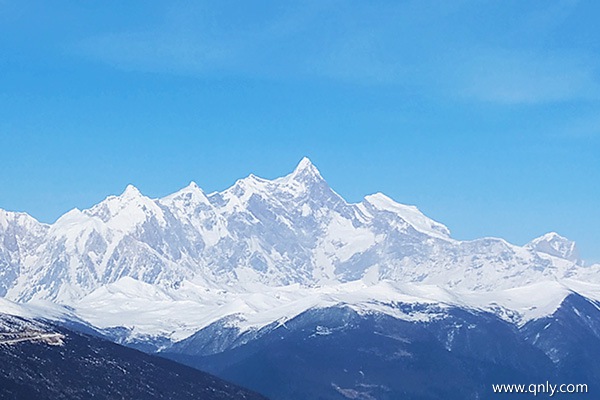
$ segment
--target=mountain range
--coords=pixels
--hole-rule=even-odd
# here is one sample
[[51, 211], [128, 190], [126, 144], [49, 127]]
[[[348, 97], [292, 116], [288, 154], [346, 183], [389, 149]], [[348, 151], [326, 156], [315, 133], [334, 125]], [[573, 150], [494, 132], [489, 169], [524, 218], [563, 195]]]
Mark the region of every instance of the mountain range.
[[[478, 398], [486, 393], [481, 382], [492, 382], [495, 377], [522, 378], [565, 377], [567, 367], [586, 357], [575, 355], [584, 343], [592, 347], [600, 343], [600, 265], [588, 265], [581, 260], [575, 243], [553, 232], [544, 235], [521, 247], [496, 237], [464, 241], [453, 239], [448, 228], [424, 215], [417, 207], [401, 204], [378, 192], [357, 203], [348, 203], [329, 186], [315, 166], [305, 157], [291, 174], [271, 181], [251, 175], [223, 191], [206, 194], [194, 183], [171, 195], [157, 199], [148, 198], [130, 184], [120, 196], [110, 196], [90, 209], [69, 211], [52, 224], [44, 224], [23, 213], [0, 211], [0, 295], [5, 298], [3, 307], [22, 317], [45, 318], [60, 323], [77, 322], [116, 342], [202, 368], [278, 399], [323, 398], [392, 399], [403, 393], [410, 398], [451, 398], [440, 384], [428, 391], [393, 377], [400, 373], [443, 380], [454, 373], [463, 385], [458, 398]], [[313, 369], [314, 376], [286, 386], [293, 367]], [[356, 371], [357, 354], [369, 354], [370, 366]], [[599, 362], [591, 360], [586, 378], [595, 380]], [[320, 372], [315, 367], [326, 353], [331, 365]], [[437, 359], [448, 363], [434, 371], [427, 366]], [[352, 348], [365, 350], [347, 358], [342, 354]], [[528, 362], [515, 359], [517, 353], [527, 354]], [[574, 326], [582, 336], [567, 335]], [[501, 347], [486, 351], [489, 342]], [[336, 343], [346, 343], [347, 348], [336, 347]], [[309, 385], [315, 392], [301, 389]]]

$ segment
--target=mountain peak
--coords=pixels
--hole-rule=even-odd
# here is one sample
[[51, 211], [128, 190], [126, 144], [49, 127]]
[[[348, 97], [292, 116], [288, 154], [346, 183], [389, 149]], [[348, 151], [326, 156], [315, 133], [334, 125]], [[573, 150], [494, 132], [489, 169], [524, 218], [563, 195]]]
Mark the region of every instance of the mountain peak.
[[315, 166], [308, 157], [303, 157], [300, 161], [295, 170], [295, 172], [309, 171], [319, 173], [319, 172]]
[[313, 163], [307, 157], [303, 157], [295, 169], [289, 177], [295, 180], [307, 181], [305, 180], [319, 181], [323, 180], [323, 179], [319, 171]]
[[314, 165], [308, 157], [304, 156], [300, 161], [296, 169], [303, 169], [310, 168], [314, 168]]
[[555, 240], [566, 241], [570, 241], [569, 239], [561, 235], [556, 232], [552, 231], [545, 234], [535, 239], [534, 240], [534, 241], [547, 240]]
[[101, 202], [82, 212], [89, 216], [97, 217], [105, 223], [107, 223], [109, 228], [115, 229], [121, 231], [128, 231], [147, 220], [153, 216], [162, 224], [164, 224], [164, 217], [162, 209], [157, 205], [156, 201], [145, 196], [134, 186], [129, 184], [121, 194], [117, 196], [109, 196]]
[[416, 206], [402, 204], [398, 203], [389, 197], [379, 192], [374, 194], [366, 196], [362, 204], [380, 211], [390, 212], [399, 216], [417, 230], [430, 235], [446, 239], [450, 238], [450, 232], [446, 226], [425, 216]]
[[550, 232], [534, 239], [525, 246], [537, 252], [543, 253], [562, 258], [579, 263], [581, 262], [578, 250], [575, 242], [555, 232]]
[[178, 207], [176, 204], [183, 205], [186, 207], [195, 206], [201, 203], [204, 204], [208, 203], [208, 200], [202, 189], [192, 180], [187, 186], [174, 193], [163, 198], [158, 200], [159, 202], [166, 205]]
[[178, 194], [187, 193], [200, 194], [204, 197], [204, 193], [202, 189], [193, 181], [191, 181], [188, 185], [179, 191], [174, 194]]
[[132, 184], [128, 184], [125, 189], [124, 192], [118, 197], [125, 198], [133, 198], [142, 196], [141, 192], [134, 186]]

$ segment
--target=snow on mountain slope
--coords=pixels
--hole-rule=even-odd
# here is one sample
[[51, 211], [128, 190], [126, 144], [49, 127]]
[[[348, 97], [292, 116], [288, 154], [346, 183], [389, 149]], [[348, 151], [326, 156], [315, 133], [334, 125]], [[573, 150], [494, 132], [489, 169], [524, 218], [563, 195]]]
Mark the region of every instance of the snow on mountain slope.
[[[368, 196], [360, 203], [349, 204], [328, 185], [315, 166], [305, 157], [291, 174], [271, 181], [250, 175], [222, 192], [206, 194], [194, 183], [162, 199], [149, 199], [130, 184], [120, 196], [111, 196], [87, 210], [71, 210], [51, 225], [41, 224], [25, 214], [0, 211], [0, 296], [23, 302], [46, 300], [76, 308], [78, 314], [100, 326], [129, 326], [137, 333], [180, 338], [199, 328], [232, 314], [242, 314], [241, 323], [253, 328], [313, 307], [321, 307], [341, 302], [361, 308], [395, 312], [387, 303], [406, 301], [413, 292], [412, 302], [455, 304], [497, 311], [518, 322], [555, 307], [569, 289], [566, 280], [600, 283], [600, 265], [587, 267], [580, 263], [574, 243], [553, 233], [536, 239], [522, 248], [493, 237], [461, 242], [452, 238], [447, 227], [427, 217], [415, 207], [400, 204], [380, 193]], [[529, 290], [546, 292], [552, 299], [527, 295]], [[436, 295], [424, 294], [418, 290], [432, 290]]]
[[552, 314], [567, 296], [577, 290], [583, 291], [588, 298], [600, 300], [600, 286], [569, 280], [564, 284], [556, 282], [541, 282], [522, 287], [489, 292], [479, 291], [458, 291], [431, 285], [382, 281], [372, 284], [362, 281], [310, 287], [297, 285], [271, 287], [260, 284], [241, 290], [227, 290], [201, 287], [185, 281], [177, 290], [163, 291], [150, 285], [127, 277], [98, 289], [78, 302], [73, 312], [93, 325], [101, 328], [124, 327], [130, 330], [128, 337], [132, 339], [165, 337], [173, 341], [181, 340], [210, 325], [221, 321], [225, 326], [238, 328], [240, 334], [250, 331], [257, 331], [274, 323], [280, 325], [308, 310], [347, 306], [360, 313], [382, 313], [404, 321], [427, 321], [443, 318], [446, 308], [455, 307], [492, 313], [507, 321], [520, 326], [532, 320]]
[[28, 215], [24, 213], [11, 212], [0, 210], [0, 296], [5, 296], [10, 288], [14, 286], [24, 268], [29, 262], [31, 258], [31, 252], [36, 250], [42, 243], [49, 228], [48, 225], [40, 223]]
[[580, 263], [579, 253], [577, 248], [576, 243], [554, 232], [550, 232], [533, 240], [525, 246], [537, 252], [544, 253], [578, 263]]
[[390, 198], [381, 193], [377, 193], [372, 195], [366, 196], [364, 201], [360, 206], [367, 212], [368, 209], [375, 209], [379, 211], [386, 211], [399, 216], [414, 228], [421, 232], [429, 235], [446, 239], [450, 237], [450, 231], [443, 225], [428, 218], [419, 211], [417, 207], [404, 205], [396, 203]]
[[[405, 293], [402, 286], [389, 282], [381, 282], [374, 286], [367, 285], [359, 281], [319, 287], [306, 287], [295, 285], [276, 287], [258, 286], [255, 291], [229, 291], [201, 288], [185, 283], [180, 291], [169, 294], [159, 291], [147, 284], [125, 277], [119, 281], [101, 288], [84, 298], [76, 305], [75, 313], [101, 329], [116, 326], [132, 328], [132, 336], [165, 336], [175, 340], [183, 339], [200, 329], [225, 318], [242, 331], [256, 330], [275, 322], [282, 323], [310, 309], [323, 308], [341, 304], [348, 305], [358, 311], [378, 311], [406, 320], [432, 319], [436, 314], [415, 313], [410, 315], [399, 311], [394, 305], [401, 303], [411, 303], [434, 304], [443, 307], [434, 296], [420, 297]], [[188, 291], [193, 292], [193, 298], [184, 295]]]
[[153, 219], [161, 226], [166, 225], [164, 211], [152, 200], [142, 195], [137, 188], [132, 185], [128, 185], [123, 193], [119, 196], [110, 196], [100, 203], [85, 211], [85, 214], [99, 219], [106, 224], [107, 228], [126, 233], [134, 230], [147, 221]]

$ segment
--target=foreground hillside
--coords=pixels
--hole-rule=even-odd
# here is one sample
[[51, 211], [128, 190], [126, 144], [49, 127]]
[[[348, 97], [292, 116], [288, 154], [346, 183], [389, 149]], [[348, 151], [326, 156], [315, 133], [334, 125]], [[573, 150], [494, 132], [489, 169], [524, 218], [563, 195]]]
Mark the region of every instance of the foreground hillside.
[[0, 314], [0, 398], [17, 400], [48, 399], [80, 400], [95, 399], [151, 399], [260, 400], [265, 398], [208, 374], [173, 362], [118, 345], [97, 337], [86, 335], [51, 324]]

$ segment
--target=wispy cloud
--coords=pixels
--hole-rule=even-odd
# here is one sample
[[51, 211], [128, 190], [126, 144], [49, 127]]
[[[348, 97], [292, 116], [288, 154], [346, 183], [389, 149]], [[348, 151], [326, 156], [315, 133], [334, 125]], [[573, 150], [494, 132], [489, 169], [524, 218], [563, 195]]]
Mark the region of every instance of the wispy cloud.
[[555, 127], [558, 136], [577, 140], [594, 139], [600, 139], [600, 116], [596, 113], [580, 115], [570, 120], [566, 121], [557, 127]]
[[209, 9], [199, 6], [182, 9], [173, 5], [162, 24], [143, 31], [127, 32], [113, 32], [92, 37], [80, 41], [74, 46], [75, 52], [122, 69], [201, 76], [213, 73], [248, 76], [277, 77], [302, 73], [303, 60], [316, 49], [305, 39], [312, 34], [309, 30], [314, 20], [314, 14], [319, 12], [328, 2], [308, 6], [299, 10], [293, 8], [283, 9], [269, 16], [258, 16], [256, 21], [247, 20], [229, 20], [228, 9]]
[[118, 68], [129, 70], [149, 72], [165, 72], [179, 74], [199, 74], [222, 68], [226, 68], [235, 54], [226, 46], [221, 43], [216, 43], [209, 39], [199, 38], [192, 38], [185, 35], [145, 32], [135, 33], [115, 33], [89, 38], [79, 43], [78, 48], [87, 55]]
[[462, 70], [457, 71], [457, 80], [462, 89], [458, 88], [464, 96], [485, 101], [509, 104], [535, 104], [587, 99], [596, 101], [600, 96], [600, 85], [598, 71], [598, 58], [571, 52], [551, 53], [547, 52], [503, 50], [492, 51], [487, 49], [465, 62]]
[[[467, 2], [451, 7], [436, 6], [426, 2], [408, 2], [397, 5], [360, 5], [351, 7], [344, 3], [330, 2], [305, 3], [301, 6], [281, 6], [269, 14], [229, 20], [232, 9], [172, 8], [161, 25], [134, 32], [114, 32], [89, 38], [78, 43], [77, 52], [122, 69], [202, 76], [211, 74], [249, 76], [273, 79], [300, 79], [323, 78], [357, 84], [402, 86], [416, 88], [429, 95], [502, 104], [538, 104], [577, 100], [598, 100], [600, 59], [582, 50], [564, 50], [550, 52], [537, 45], [512, 46], [528, 22], [540, 27], [539, 31], [552, 31], [574, 7], [574, 2], [566, 2], [539, 10], [519, 22], [512, 32], [502, 32], [508, 43], [487, 44], [493, 39], [455, 33], [463, 15], [478, 5]], [[494, 38], [495, 30], [487, 34]]]

